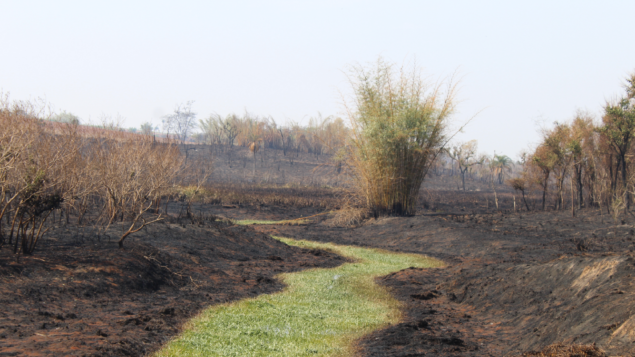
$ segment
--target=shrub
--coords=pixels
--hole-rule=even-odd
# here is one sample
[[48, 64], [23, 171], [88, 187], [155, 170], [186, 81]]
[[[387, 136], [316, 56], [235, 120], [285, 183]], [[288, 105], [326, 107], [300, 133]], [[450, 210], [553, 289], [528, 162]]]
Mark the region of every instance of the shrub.
[[100, 212], [89, 216], [95, 224], [102, 224], [107, 227], [117, 218], [126, 219], [131, 223], [127, 231], [123, 231], [119, 243], [120, 247], [127, 236], [138, 231], [146, 225], [161, 219], [160, 215], [147, 221], [146, 212], [172, 187], [179, 172], [184, 168], [182, 157], [176, 145], [169, 143], [157, 143], [151, 137], [114, 130], [80, 127], [76, 121], [71, 123], [42, 120], [41, 113], [33, 104], [26, 102], [10, 102], [6, 96], [0, 98], [0, 191], [0, 247], [5, 243], [12, 245], [15, 253], [31, 254], [44, 234], [55, 226], [46, 221], [57, 208], [64, 212], [67, 220], [70, 212], [77, 212], [78, 224], [91, 208]]
[[100, 140], [92, 145], [93, 163], [93, 174], [98, 183], [97, 193], [106, 203], [107, 222], [109, 226], [119, 215], [122, 221], [127, 218], [131, 223], [130, 227], [122, 235], [118, 243], [120, 247], [127, 236], [138, 231], [147, 225], [161, 219], [160, 215], [147, 223], [143, 215], [171, 188], [183, 162], [181, 155], [177, 146], [171, 143], [157, 143], [148, 136], [130, 136], [118, 132], [104, 133]]
[[351, 81], [354, 91], [354, 100], [352, 105], [347, 105], [353, 133], [348, 163], [359, 190], [375, 217], [385, 214], [412, 215], [416, 212], [416, 201], [420, 187], [431, 165], [446, 143], [448, 124], [455, 107], [455, 85], [452, 81], [429, 85], [422, 79], [420, 72], [416, 67], [409, 69], [403, 67], [397, 72], [392, 64], [387, 63], [380, 58], [375, 67], [367, 68], [359, 66], [354, 67]]
[[[76, 124], [45, 122], [37, 118], [37, 109], [29, 103], [10, 103], [6, 97], [0, 100], [0, 126], [2, 130], [0, 134], [0, 246], [4, 243], [8, 235], [8, 243], [13, 245], [14, 252], [28, 254], [33, 252], [39, 240], [48, 229], [45, 224], [50, 214], [72, 195], [74, 188], [69, 181], [74, 164], [80, 156], [79, 147], [79, 138]], [[2, 217], [6, 217], [6, 230], [2, 225]]]

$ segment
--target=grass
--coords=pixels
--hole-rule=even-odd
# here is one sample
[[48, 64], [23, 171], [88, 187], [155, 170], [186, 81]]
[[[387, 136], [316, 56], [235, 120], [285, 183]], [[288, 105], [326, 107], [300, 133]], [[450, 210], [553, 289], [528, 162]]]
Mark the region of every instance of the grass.
[[330, 212], [324, 212], [320, 213], [310, 216], [293, 219], [287, 220], [280, 220], [276, 221], [270, 220], [232, 220], [232, 223], [239, 225], [252, 225], [256, 224], [261, 225], [273, 225], [277, 224], [284, 225], [300, 225], [307, 224], [311, 222], [309, 219], [314, 217], [333, 213], [329, 211]]
[[275, 238], [287, 244], [307, 248], [325, 249], [356, 260], [338, 267], [329, 269], [312, 269], [299, 272], [282, 274], [277, 276], [288, 285], [282, 292], [211, 307], [189, 322], [181, 335], [166, 345], [156, 356], [347, 356], [354, 354], [354, 341], [372, 331], [398, 322], [400, 318], [399, 302], [392, 297], [387, 290], [375, 284], [374, 278], [410, 267], [439, 267], [443, 262], [415, 254], [400, 254], [381, 250], [281, 238]]

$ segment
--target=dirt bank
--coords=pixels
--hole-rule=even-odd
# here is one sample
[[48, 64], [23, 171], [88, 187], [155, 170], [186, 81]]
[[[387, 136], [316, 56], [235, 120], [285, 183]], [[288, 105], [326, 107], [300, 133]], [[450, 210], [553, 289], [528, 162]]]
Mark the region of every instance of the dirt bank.
[[290, 247], [250, 228], [209, 222], [194, 224], [185, 221], [154, 224], [131, 238], [122, 251], [116, 245], [117, 227], [99, 238], [84, 233], [75, 226], [51, 235], [33, 256], [21, 257], [19, 263], [6, 245], [0, 251], [0, 356], [30, 355], [75, 356], [140, 356], [155, 350], [178, 332], [182, 324], [206, 306], [276, 291], [284, 286], [273, 277], [277, 274], [312, 267], [330, 267], [340, 265], [344, 260], [333, 254]]

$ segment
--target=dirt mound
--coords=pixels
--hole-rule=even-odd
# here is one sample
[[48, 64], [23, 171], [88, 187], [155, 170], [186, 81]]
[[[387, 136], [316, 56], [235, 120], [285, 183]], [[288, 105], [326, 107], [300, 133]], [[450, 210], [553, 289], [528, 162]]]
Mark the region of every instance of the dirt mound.
[[378, 279], [379, 284], [389, 287], [396, 298], [402, 302], [404, 311], [403, 321], [401, 323], [376, 332], [363, 338], [358, 344], [364, 356], [504, 356], [505, 342], [500, 338], [504, 333], [500, 326], [486, 319], [471, 306], [464, 304], [456, 304], [449, 301], [445, 293], [437, 289], [438, 282], [444, 280], [447, 276], [445, 268], [435, 270], [411, 268]]
[[[22, 355], [135, 356], [150, 353], [177, 333], [185, 321], [209, 305], [281, 290], [284, 286], [274, 278], [276, 274], [315, 266], [329, 267], [341, 264], [343, 259], [330, 253], [305, 250], [285, 245], [250, 228], [214, 223], [197, 225], [173, 222], [149, 226], [142, 234], [132, 237], [123, 250], [117, 248], [116, 239], [109, 242], [108, 236], [86, 242], [77, 240], [72, 233], [53, 235], [33, 256], [21, 257], [19, 263], [7, 247], [0, 250], [0, 347], [3, 355]], [[116, 228], [110, 233], [113, 238], [117, 235]]]
[[565, 257], [542, 264], [530, 265], [501, 264], [459, 273], [455, 278], [439, 286], [450, 298], [458, 303], [477, 306], [488, 315], [496, 316], [503, 325], [512, 326], [520, 332], [518, 338], [509, 346], [513, 349], [523, 351], [539, 346], [561, 343], [569, 344], [576, 343], [589, 344], [601, 341], [603, 345], [628, 346], [635, 342], [635, 318], [630, 313], [633, 304], [632, 297], [635, 293], [631, 282], [635, 273], [635, 260], [632, 256], [616, 255], [612, 256], [579, 256]]

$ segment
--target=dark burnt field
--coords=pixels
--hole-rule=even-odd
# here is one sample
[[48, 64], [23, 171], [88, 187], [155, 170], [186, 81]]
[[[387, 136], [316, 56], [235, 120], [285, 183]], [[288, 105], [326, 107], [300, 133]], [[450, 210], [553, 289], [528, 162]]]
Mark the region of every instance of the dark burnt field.
[[635, 356], [635, 324], [632, 279], [635, 269], [635, 218], [629, 214], [615, 224], [611, 217], [595, 208], [572, 211], [527, 212], [514, 209], [514, 192], [501, 187], [498, 192], [499, 210], [495, 208], [491, 192], [477, 186], [466, 192], [440, 190], [433, 179], [421, 193], [419, 213], [413, 217], [372, 218], [355, 227], [333, 225], [333, 214], [316, 215], [309, 224], [242, 227], [216, 221], [216, 218], [278, 220], [312, 216], [334, 210], [345, 194], [332, 188], [218, 186], [215, 198], [175, 200], [167, 206], [170, 219], [148, 226], [128, 239], [121, 251], [115, 242], [123, 227], [117, 225], [98, 235], [88, 228], [63, 224], [46, 237], [33, 256], [15, 257], [7, 246], [0, 248], [0, 355], [31, 355], [124, 356], [149, 355], [181, 330], [183, 323], [202, 309], [213, 304], [274, 292], [284, 288], [274, 277], [278, 273], [314, 267], [329, 267], [344, 263], [341, 258], [322, 251], [307, 251], [282, 245], [267, 235], [275, 235], [425, 254], [444, 260], [448, 266], [437, 270], [408, 269], [377, 279], [378, 283], [388, 287], [403, 304], [403, 321], [357, 341], [360, 356], [501, 356], [527, 354], [557, 343], [567, 346], [585, 345], [586, 354], [565, 353], [552, 356], [602, 356], [600, 348], [612, 356]]
[[212, 304], [231, 301], [277, 291], [285, 287], [274, 278], [279, 273], [315, 267], [333, 267], [342, 263], [343, 259], [328, 252], [304, 250], [285, 245], [249, 227], [233, 226], [224, 223], [186, 219], [172, 220], [149, 226], [121, 249], [116, 244], [116, 229], [98, 238], [73, 227], [52, 237], [32, 256], [21, 256], [19, 262], [9, 249], [0, 249], [0, 356], [147, 356], [180, 331], [182, 325], [202, 309]]

